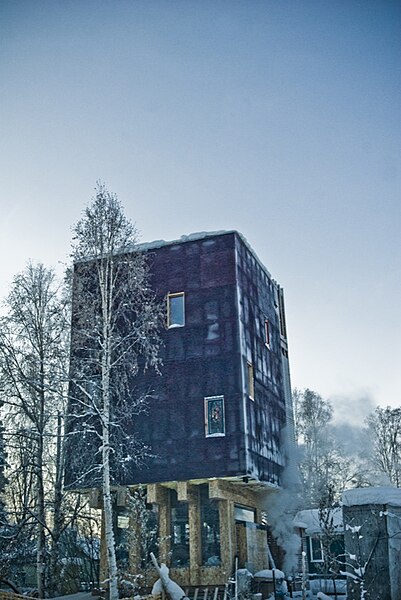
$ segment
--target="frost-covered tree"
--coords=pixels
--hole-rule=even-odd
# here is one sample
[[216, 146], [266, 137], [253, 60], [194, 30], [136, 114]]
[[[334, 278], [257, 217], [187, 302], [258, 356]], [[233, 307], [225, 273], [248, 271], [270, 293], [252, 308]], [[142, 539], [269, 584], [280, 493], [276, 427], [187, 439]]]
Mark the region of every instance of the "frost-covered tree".
[[[61, 296], [53, 271], [41, 265], [28, 264], [25, 270], [15, 277], [5, 304], [5, 313], [0, 322], [0, 379], [7, 423], [7, 439], [11, 468], [19, 471], [20, 497], [22, 504], [15, 507], [20, 527], [34, 527], [36, 542], [37, 585], [39, 598], [43, 598], [46, 591], [46, 575], [47, 561], [46, 538], [52, 528], [49, 518], [46, 484], [49, 474], [53, 467], [50, 463], [58, 414], [63, 406], [65, 395], [67, 352], [65, 303]], [[60, 506], [55, 504], [54, 497], [52, 507], [55, 518]], [[19, 455], [22, 462], [12, 460]]]
[[140, 592], [143, 587], [149, 587], [154, 570], [150, 556], [151, 551], [158, 554], [158, 549], [163, 539], [159, 537], [158, 530], [157, 513], [146, 503], [146, 490], [140, 487], [128, 493], [124, 513], [127, 520], [127, 529], [121, 529], [122, 535], [120, 535], [119, 545], [120, 555], [119, 568], [127, 595]]
[[98, 183], [95, 197], [74, 229], [73, 249], [74, 269], [71, 373], [72, 377], [71, 393], [72, 421], [70, 427], [71, 440], [79, 439], [81, 457], [90, 457], [92, 462], [83, 469], [77, 464], [73, 469], [80, 478], [77, 483], [95, 485], [100, 482], [103, 500], [104, 527], [107, 555], [108, 583], [111, 600], [118, 599], [116, 550], [113, 528], [112, 493], [111, 487], [120, 470], [141, 459], [145, 450], [129, 429], [134, 414], [145, 407], [145, 398], [135, 396], [134, 379], [140, 369], [158, 364], [160, 312], [149, 286], [148, 271], [144, 255], [137, 250], [138, 232], [125, 216], [117, 196]]
[[[329, 483], [325, 493], [321, 497], [319, 504], [318, 514], [319, 524], [321, 532], [320, 537], [322, 551], [323, 563], [317, 563], [318, 571], [324, 575], [327, 582], [329, 577], [332, 580], [335, 597], [337, 598], [336, 585], [336, 580], [339, 574], [341, 562], [339, 562], [338, 553], [339, 548], [334, 547], [339, 544], [339, 539], [338, 518], [337, 516], [340, 509], [336, 501], [336, 494], [332, 483]], [[324, 591], [329, 591], [325, 588]]]
[[324, 499], [329, 489], [335, 490], [337, 500], [344, 489], [355, 485], [361, 481], [362, 474], [359, 466], [353, 457], [346, 455], [335, 435], [335, 430], [332, 425], [333, 411], [331, 403], [323, 398], [317, 393], [309, 389], [302, 390], [294, 389], [293, 394], [296, 438], [300, 452], [300, 469], [303, 482], [304, 497], [309, 507], [318, 507]]
[[304, 487], [304, 494], [310, 506], [318, 506], [322, 494], [327, 486], [330, 468], [333, 463], [332, 456], [333, 446], [330, 441], [328, 426], [332, 418], [333, 410], [331, 404], [323, 399], [320, 395], [308, 388], [302, 391], [298, 390], [293, 391], [297, 443], [301, 449], [302, 458], [300, 464]]
[[[6, 483], [5, 471], [6, 463], [6, 453], [3, 434], [4, 428], [0, 419], [0, 583], [7, 575], [9, 566], [8, 565], [9, 561], [7, 556], [8, 546], [8, 520], [4, 500], [4, 495]], [[0, 409], [3, 404], [0, 399]]]
[[391, 484], [397, 487], [401, 487], [401, 408], [392, 408], [388, 406], [385, 408], [378, 406], [372, 414], [367, 418], [368, 434], [371, 438], [373, 443], [373, 452], [372, 461], [373, 465], [378, 471], [386, 476]]

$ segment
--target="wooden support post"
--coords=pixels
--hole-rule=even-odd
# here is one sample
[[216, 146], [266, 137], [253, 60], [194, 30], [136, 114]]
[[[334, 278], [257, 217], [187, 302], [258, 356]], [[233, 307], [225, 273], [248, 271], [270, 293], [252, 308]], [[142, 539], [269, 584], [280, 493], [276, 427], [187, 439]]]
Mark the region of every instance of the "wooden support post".
[[189, 542], [190, 554], [190, 585], [198, 585], [201, 583], [199, 580], [200, 569], [202, 560], [201, 545], [201, 530], [200, 507], [199, 492], [197, 486], [190, 486], [187, 491], [188, 493], [189, 509], [188, 513], [189, 519], [189, 532], [190, 538]]
[[234, 525], [233, 510], [233, 506], [231, 502], [227, 500], [220, 499], [218, 502], [219, 506], [220, 538], [220, 544], [221, 560], [223, 568], [227, 573], [231, 573], [235, 553], [234, 546], [234, 538], [235, 532], [233, 531]]
[[159, 535], [161, 539], [159, 550], [161, 562], [167, 563], [170, 550], [170, 539], [171, 529], [170, 512], [169, 489], [159, 484], [149, 484], [147, 487], [147, 499], [148, 503], [153, 503], [158, 505], [159, 525]]

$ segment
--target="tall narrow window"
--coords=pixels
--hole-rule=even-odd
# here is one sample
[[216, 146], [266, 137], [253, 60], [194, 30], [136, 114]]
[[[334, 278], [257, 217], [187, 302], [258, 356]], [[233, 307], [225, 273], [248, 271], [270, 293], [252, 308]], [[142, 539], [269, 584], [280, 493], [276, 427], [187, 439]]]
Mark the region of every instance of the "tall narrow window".
[[171, 563], [173, 567], [185, 567], [189, 565], [189, 519], [188, 504], [183, 502], [178, 502], [177, 493], [175, 490], [170, 490], [171, 528]]
[[168, 294], [167, 299], [167, 322], [168, 328], [181, 327], [185, 326], [185, 295], [183, 291], [178, 293], [172, 293]]
[[208, 493], [208, 484], [203, 484], [199, 486], [200, 494], [201, 537], [202, 557], [202, 564], [208, 566], [219, 566], [221, 563], [220, 536], [220, 525], [218, 501], [209, 498]]
[[279, 306], [280, 328], [280, 332], [282, 337], [286, 339], [287, 339], [286, 326], [285, 312], [284, 305], [284, 293], [282, 288], [279, 288]]
[[264, 326], [265, 344], [270, 350], [270, 324], [268, 319], [265, 319]]
[[205, 431], [206, 437], [219, 437], [225, 435], [225, 426], [224, 403], [224, 396], [205, 397]]
[[248, 362], [247, 363], [247, 373], [248, 393], [249, 396], [253, 401], [254, 397], [254, 371], [252, 363]]
[[323, 562], [323, 548], [321, 539], [318, 537], [310, 537], [309, 540], [310, 544], [310, 548], [311, 562]]

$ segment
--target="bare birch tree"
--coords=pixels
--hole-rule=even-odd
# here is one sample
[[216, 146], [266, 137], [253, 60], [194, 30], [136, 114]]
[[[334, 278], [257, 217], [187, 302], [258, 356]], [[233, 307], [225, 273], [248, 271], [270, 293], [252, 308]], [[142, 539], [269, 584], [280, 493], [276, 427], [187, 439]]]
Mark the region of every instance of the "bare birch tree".
[[0, 376], [2, 384], [2, 396], [6, 407], [7, 431], [8, 444], [12, 454], [13, 450], [24, 453], [25, 483], [33, 482], [33, 487], [25, 488], [22, 524], [33, 523], [36, 539], [36, 561], [38, 596], [44, 598], [46, 590], [46, 537], [52, 526], [48, 521], [46, 494], [46, 480], [48, 471], [52, 468], [49, 464], [58, 414], [62, 406], [65, 395], [67, 354], [65, 313], [53, 272], [42, 265], [27, 264], [26, 270], [16, 276], [6, 302], [6, 313], [0, 323]]
[[304, 495], [311, 506], [318, 506], [322, 491], [328, 482], [328, 471], [333, 462], [331, 458], [332, 446], [328, 433], [328, 428], [333, 412], [331, 405], [315, 392], [308, 389], [301, 391], [297, 390], [293, 391], [297, 440], [302, 452], [300, 467], [304, 485]]
[[367, 418], [368, 432], [372, 439], [373, 445], [373, 456], [371, 460], [376, 470], [386, 475], [390, 483], [398, 488], [401, 487], [401, 408], [392, 408], [388, 406], [384, 408], [378, 406], [372, 414]]
[[341, 441], [337, 439], [332, 423], [333, 411], [332, 404], [310, 389], [300, 390], [295, 389], [293, 393], [296, 437], [300, 453], [300, 469], [303, 482], [304, 497], [309, 506], [318, 507], [325, 498], [329, 489], [335, 490], [335, 494], [337, 501], [342, 491], [347, 487], [354, 486], [357, 482], [365, 481], [365, 474], [355, 456], [350, 456], [343, 450]]
[[[118, 599], [117, 570], [113, 518], [112, 483], [118, 481], [118, 472], [140, 459], [144, 449], [129, 430], [133, 415], [144, 408], [144, 398], [135, 396], [134, 379], [140, 369], [157, 365], [158, 359], [160, 313], [149, 285], [148, 271], [144, 255], [136, 249], [138, 237], [136, 229], [125, 216], [118, 198], [107, 190], [103, 184], [98, 183], [95, 197], [74, 229], [73, 251], [74, 267], [72, 333], [71, 386], [71, 411], [70, 440], [78, 439], [81, 449], [72, 469], [77, 478], [76, 485], [97, 485], [99, 473], [103, 500], [104, 520], [110, 600]], [[83, 457], [91, 463], [80, 469], [78, 463]]]

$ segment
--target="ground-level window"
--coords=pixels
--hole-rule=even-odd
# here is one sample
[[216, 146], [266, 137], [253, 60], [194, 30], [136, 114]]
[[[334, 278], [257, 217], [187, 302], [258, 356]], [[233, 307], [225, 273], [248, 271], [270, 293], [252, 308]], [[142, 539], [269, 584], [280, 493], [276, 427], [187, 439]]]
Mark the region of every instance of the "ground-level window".
[[205, 397], [205, 433], [206, 437], [217, 437], [225, 435], [225, 425], [224, 402], [224, 396]]
[[124, 508], [115, 506], [113, 511], [114, 521], [114, 533], [116, 544], [116, 558], [120, 567], [124, 568], [127, 566], [129, 559], [129, 516], [127, 512]]
[[252, 363], [248, 362], [247, 363], [247, 378], [248, 392], [249, 398], [254, 399], [254, 369]]
[[171, 544], [171, 563], [173, 567], [185, 567], [189, 565], [189, 524], [188, 503], [178, 502], [177, 493], [175, 490], [170, 490]]
[[234, 507], [234, 517], [235, 521], [255, 522], [255, 510], [249, 507], [242, 506], [236, 504]]
[[219, 506], [217, 500], [210, 499], [208, 495], [208, 485], [203, 483], [200, 487], [201, 533], [202, 555], [202, 564], [209, 566], [217, 566], [221, 564], [220, 539]]
[[181, 327], [185, 326], [185, 296], [184, 292], [179, 292], [177, 293], [169, 293], [167, 297], [167, 322], [168, 328]]
[[323, 548], [322, 543], [320, 538], [316, 536], [310, 538], [309, 537], [311, 562], [323, 562]]

